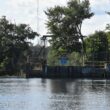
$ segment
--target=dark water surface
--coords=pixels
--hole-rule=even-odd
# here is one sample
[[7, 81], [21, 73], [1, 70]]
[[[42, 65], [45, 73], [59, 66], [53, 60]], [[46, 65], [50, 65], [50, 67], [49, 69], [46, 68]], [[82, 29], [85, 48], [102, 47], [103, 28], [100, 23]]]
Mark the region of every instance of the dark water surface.
[[110, 110], [110, 81], [108, 80], [73, 80], [57, 79], [53, 80], [47, 79], [10, 79], [6, 78], [8, 79], [0, 79], [0, 110]]

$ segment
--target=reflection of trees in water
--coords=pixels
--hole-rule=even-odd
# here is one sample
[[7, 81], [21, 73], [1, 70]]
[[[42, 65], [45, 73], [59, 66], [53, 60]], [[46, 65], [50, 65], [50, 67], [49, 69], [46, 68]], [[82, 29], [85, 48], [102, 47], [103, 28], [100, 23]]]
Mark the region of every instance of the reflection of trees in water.
[[102, 102], [100, 99], [101, 105], [105, 105], [104, 108], [105, 110], [109, 110], [110, 108], [110, 80], [102, 80], [96, 81], [98, 80], [94, 81], [96, 80], [91, 81], [93, 82], [92, 85], [93, 88], [91, 89], [93, 89], [95, 93], [100, 93], [100, 97], [104, 98], [103, 99]]
[[51, 94], [49, 97], [50, 101], [49, 102], [49, 110], [62, 109], [60, 110], [66, 109], [64, 110], [70, 109], [87, 110], [91, 109], [90, 108], [94, 110], [97, 108], [99, 110], [100, 110], [100, 106], [102, 107], [106, 106], [107, 110], [108, 110], [108, 105], [110, 105], [110, 81], [102, 80], [70, 80], [62, 79], [46, 80], [48, 79], [41, 81], [45, 84], [42, 84], [47, 86], [45, 87], [49, 87], [48, 89], [50, 90]]
[[92, 89], [91, 87], [92, 91], [99, 92], [104, 92], [106, 88], [106, 80], [92, 80]]
[[67, 94], [65, 93], [69, 94], [67, 93], [71, 94], [80, 95], [84, 92], [85, 92], [85, 90], [93, 92], [98, 92], [104, 90], [105, 90], [105, 89], [109, 84], [110, 86], [110, 81], [108, 82], [105, 80], [74, 80], [70, 79], [72, 80], [64, 79], [57, 79], [49, 80], [43, 79], [41, 80], [42, 84], [43, 85], [47, 86], [46, 85], [50, 87], [50, 91], [53, 93], [62, 93]]
[[41, 83], [44, 88], [46, 87], [47, 80], [45, 79], [41, 79]]
[[106, 80], [82, 80], [82, 84], [81, 82], [82, 86], [82, 90], [84, 91], [93, 92], [100, 92], [101, 90], [101, 93], [104, 89], [105, 91], [106, 85], [107, 87]]
[[50, 84], [51, 88], [51, 92], [54, 93], [67, 93], [67, 88], [66, 84], [67, 86], [67, 81], [65, 80], [51, 80]]
[[110, 105], [110, 80], [106, 80], [106, 84], [105, 95], [106, 106], [106, 110], [109, 110], [110, 108], [109, 109]]
[[81, 80], [71, 80], [61, 79], [59, 80], [50, 80], [51, 82], [50, 81], [51, 91], [53, 93], [64, 93], [75, 94], [79, 95], [77, 94], [81, 94], [82, 88], [81, 87], [82, 83], [81, 85]]
[[60, 109], [64, 109], [66, 110], [68, 109], [89, 110], [90, 108], [94, 110], [98, 109], [99, 110], [104, 108], [104, 109], [108, 110], [110, 103], [110, 81], [102, 80], [63, 80], [59, 79], [61, 80], [50, 80], [50, 87], [52, 95], [51, 100], [49, 105], [51, 110]]
[[106, 91], [105, 93], [106, 89], [106, 85], [107, 87], [106, 82], [105, 80], [82, 80], [82, 89], [83, 87], [82, 92], [81, 101], [82, 99], [81, 105], [84, 107], [80, 110], [90, 110], [88, 109], [96, 110], [100, 110], [100, 108], [105, 110], [106, 106], [105, 108], [106, 102], [105, 95]]
[[50, 108], [53, 110], [54, 109], [74, 109], [78, 108], [79, 109], [81, 104], [80, 100], [81, 101], [80, 97], [81, 99], [81, 82], [77, 80], [76, 81], [70, 80], [51, 80], [50, 85], [51, 83], [51, 92], [55, 94], [53, 95], [55, 96], [51, 97], [52, 100], [50, 104]]
[[75, 81], [73, 87], [74, 85], [73, 90], [73, 94], [77, 95], [81, 95], [83, 90], [82, 85], [82, 80], [77, 80]]

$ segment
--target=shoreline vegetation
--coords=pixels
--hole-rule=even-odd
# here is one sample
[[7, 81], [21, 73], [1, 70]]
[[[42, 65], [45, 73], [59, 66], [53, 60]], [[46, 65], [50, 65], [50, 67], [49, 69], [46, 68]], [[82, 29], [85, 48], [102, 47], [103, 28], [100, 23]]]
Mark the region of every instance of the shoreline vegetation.
[[10, 74], [10, 75], [5, 72], [5, 75], [2, 74], [0, 77], [1, 78], [50, 78], [54, 79], [59, 78], [65, 78], [70, 79], [68, 78], [75, 79], [86, 79], [84, 78], [91, 79], [110, 79], [110, 70], [109, 66], [105, 68], [96, 68], [88, 66], [82, 66], [84, 67], [80, 66], [45, 66], [47, 67], [42, 70], [38, 70], [22, 71], [18, 73]]
[[24, 73], [17, 73], [11, 74], [11, 75], [7, 73], [8, 74], [2, 75], [4, 74], [0, 75], [0, 78], [26, 78], [26, 74]]
[[3, 76], [0, 76], [0, 78], [26, 78], [26, 76], [14, 76], [16, 75], [12, 76], [7, 75]]
[[[13, 76], [11, 77], [17, 76], [26, 77], [30, 76], [41, 77], [68, 77], [76, 78], [79, 77], [93, 77], [92, 74], [96, 75], [97, 78], [97, 72], [99, 76], [104, 77], [109, 76], [109, 72], [107, 72], [104, 68], [105, 65], [110, 65], [110, 26], [109, 24], [107, 25], [105, 30], [103, 31], [98, 31], [94, 32], [94, 34], [86, 36], [85, 37], [82, 33], [82, 29], [83, 21], [87, 19], [90, 19], [94, 14], [95, 13], [91, 12], [89, 0], [78, 1], [76, 0], [69, 0], [66, 6], [56, 6], [52, 8], [48, 8], [45, 12], [47, 16], [47, 23], [46, 23], [49, 35], [43, 35], [43, 37], [38, 33], [32, 30], [32, 28], [27, 24], [19, 24], [13, 23], [8, 20], [7, 20], [6, 16], [2, 16], [0, 19], [0, 76], [4, 76], [8, 77]], [[40, 36], [41, 40], [39, 42], [43, 43], [42, 44], [38, 43], [38, 44], [34, 46], [30, 41], [39, 36]], [[42, 68], [42, 71], [38, 72], [39, 71], [33, 71], [37, 68]], [[46, 44], [49, 36], [49, 40], [50, 46], [47, 47]], [[109, 15], [110, 13], [105, 13]]]

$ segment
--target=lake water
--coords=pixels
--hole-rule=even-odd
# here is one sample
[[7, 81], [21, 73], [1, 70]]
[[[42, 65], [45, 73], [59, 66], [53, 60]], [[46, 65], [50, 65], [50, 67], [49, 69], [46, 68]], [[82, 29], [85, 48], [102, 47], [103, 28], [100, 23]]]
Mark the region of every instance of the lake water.
[[75, 80], [57, 79], [53, 80], [49, 79], [13, 79], [3, 78], [1, 79], [0, 80], [0, 110], [110, 110], [110, 81], [108, 80]]

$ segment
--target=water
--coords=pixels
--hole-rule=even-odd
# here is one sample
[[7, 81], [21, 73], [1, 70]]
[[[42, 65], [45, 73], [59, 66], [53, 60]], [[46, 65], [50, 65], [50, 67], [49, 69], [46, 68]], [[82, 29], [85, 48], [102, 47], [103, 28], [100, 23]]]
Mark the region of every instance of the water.
[[0, 79], [0, 110], [110, 110], [110, 81], [108, 80], [70, 80], [60, 79], [62, 80], [57, 79], [53, 80], [49, 79], [10, 79], [6, 78], [8, 79]]

